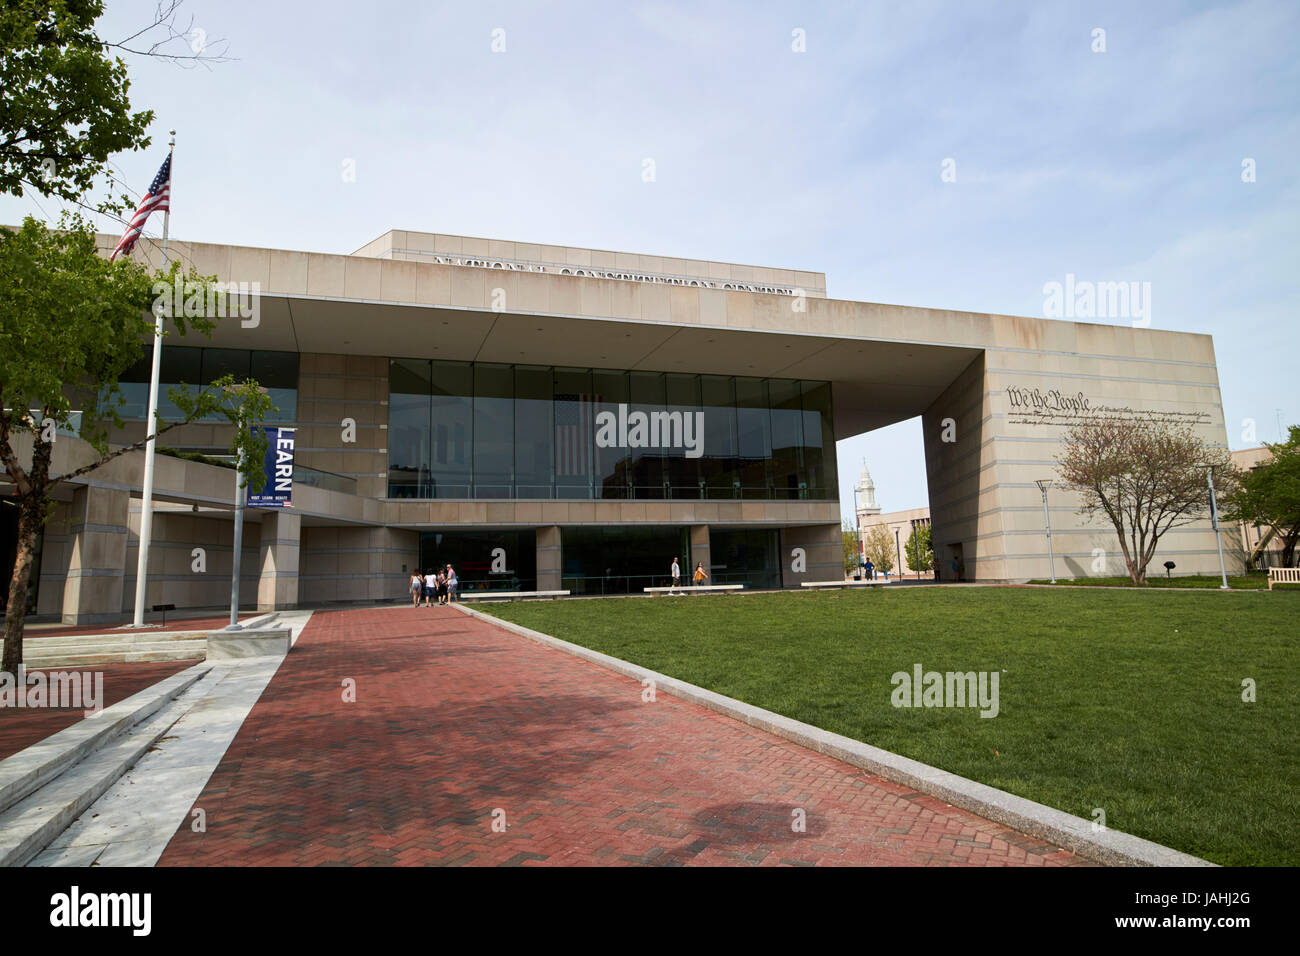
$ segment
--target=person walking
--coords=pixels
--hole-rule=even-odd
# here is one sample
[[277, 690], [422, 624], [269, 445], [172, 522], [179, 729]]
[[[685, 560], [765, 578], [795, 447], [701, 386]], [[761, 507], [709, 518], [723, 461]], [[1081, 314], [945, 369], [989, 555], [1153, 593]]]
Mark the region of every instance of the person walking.
[[432, 569], [425, 573], [425, 607], [429, 607], [436, 598], [437, 588], [436, 573]]
[[676, 593], [680, 586], [680, 571], [679, 558], [675, 556], [671, 566], [671, 577], [670, 594]]
[[448, 591], [447, 578], [445, 572], [439, 571], [437, 575], [437, 603], [444, 606], [447, 602]]
[[701, 562], [697, 562], [697, 566], [693, 573], [693, 584], [697, 587], [702, 586], [704, 582], [708, 579], [708, 574], [704, 569]]
[[453, 566], [449, 562], [446, 566], [449, 602], [456, 602], [457, 600], [459, 581]]
[[409, 589], [412, 597], [413, 607], [418, 607], [422, 593], [424, 589], [424, 580], [421, 574], [418, 570], [413, 570], [409, 584]]

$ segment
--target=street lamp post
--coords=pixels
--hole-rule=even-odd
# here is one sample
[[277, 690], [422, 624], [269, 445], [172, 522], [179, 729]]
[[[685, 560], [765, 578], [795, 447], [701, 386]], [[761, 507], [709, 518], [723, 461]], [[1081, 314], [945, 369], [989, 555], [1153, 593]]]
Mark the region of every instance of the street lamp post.
[[1050, 524], [1050, 514], [1048, 509], [1047, 490], [1052, 485], [1052, 480], [1036, 480], [1036, 484], [1041, 492], [1043, 501], [1046, 531], [1049, 548], [1049, 567], [1051, 578], [1051, 583], [1055, 584], [1054, 557]]
[[861, 515], [858, 498], [859, 492], [858, 488], [854, 486], [855, 517], [856, 561], [854, 571], [855, 576], [858, 574], [863, 562], [863, 553], [861, 533]]
[[1216, 537], [1216, 542], [1221, 569], [1221, 582], [1220, 589], [1229, 589], [1226, 577], [1226, 567], [1224, 559], [1221, 536], [1218, 521], [1217, 504], [1213, 479], [1213, 465], [1207, 467], [1207, 480], [1210, 499], [1212, 527]]
[[903, 575], [901, 555], [901, 547], [899, 541], [899, 536], [900, 530], [897, 526], [895, 529], [896, 543], [896, 552], [898, 563], [898, 575], [901, 581]]

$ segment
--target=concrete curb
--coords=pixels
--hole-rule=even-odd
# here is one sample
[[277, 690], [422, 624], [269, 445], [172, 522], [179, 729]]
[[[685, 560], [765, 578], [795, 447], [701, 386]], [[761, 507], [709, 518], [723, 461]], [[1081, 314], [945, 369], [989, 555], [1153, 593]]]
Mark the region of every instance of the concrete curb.
[[516, 634], [639, 681], [653, 680], [657, 690], [704, 707], [895, 782], [901, 783], [965, 810], [1039, 838], [1082, 856], [1112, 866], [1216, 866], [1208, 861], [1141, 838], [1110, 829], [1093, 832], [1093, 822], [825, 730], [762, 709], [651, 670], [460, 605], [451, 605], [462, 613], [483, 620]]

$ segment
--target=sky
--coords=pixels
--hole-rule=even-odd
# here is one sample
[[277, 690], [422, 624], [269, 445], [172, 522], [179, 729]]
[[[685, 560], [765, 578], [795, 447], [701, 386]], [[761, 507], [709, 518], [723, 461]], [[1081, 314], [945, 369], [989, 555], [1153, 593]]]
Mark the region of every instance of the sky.
[[[823, 271], [833, 298], [989, 313], [1045, 316], [1047, 282], [1149, 282], [1149, 327], [1213, 335], [1230, 447], [1279, 440], [1279, 426], [1300, 422], [1294, 367], [1300, 341], [1300, 5], [1293, 2], [1061, 2], [635, 3], [262, 2], [186, 0], [180, 21], [192, 45], [230, 58], [204, 68], [127, 55], [133, 107], [155, 110], [151, 147], [113, 159], [119, 176], [139, 193], [165, 157], [168, 128], [178, 129], [170, 234], [181, 239], [346, 254], [392, 228]], [[863, 460], [869, 464], [884, 511], [923, 507], [928, 501], [918, 418], [839, 442], [840, 498], [847, 518]], [[99, 35], [121, 39], [151, 20], [154, 0], [109, 1]], [[3, 197], [0, 222], [58, 215], [59, 201]]]

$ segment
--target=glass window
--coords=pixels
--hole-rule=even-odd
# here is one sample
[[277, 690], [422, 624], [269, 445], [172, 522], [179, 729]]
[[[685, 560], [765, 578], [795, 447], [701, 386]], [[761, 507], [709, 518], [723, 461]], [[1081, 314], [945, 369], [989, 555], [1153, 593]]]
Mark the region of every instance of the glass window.
[[244, 381], [250, 377], [251, 354], [248, 350], [226, 349], [205, 349], [200, 350], [202, 354], [201, 384], [208, 385], [225, 375], [234, 375], [237, 381]]
[[704, 454], [699, 463], [701, 478], [704, 482], [707, 498], [735, 498], [740, 496], [740, 480], [738, 452], [735, 381], [732, 377], [705, 375], [700, 377], [701, 399], [705, 416]]
[[425, 498], [431, 495], [429, 476], [430, 443], [431, 370], [429, 361], [402, 359], [390, 361], [390, 393], [388, 438], [389, 474], [389, 496], [401, 498]]
[[420, 571], [435, 571], [451, 564], [456, 572], [460, 593], [490, 590], [536, 590], [536, 534], [533, 530], [519, 531], [502, 530], [498, 531], [433, 531], [420, 533]]
[[836, 451], [833, 422], [831, 387], [830, 382], [801, 382], [802, 392], [804, 451], [804, 472], [808, 498], [833, 499], [838, 496]]
[[657, 441], [659, 428], [652, 429], [651, 413], [663, 413], [666, 402], [664, 373], [633, 371], [630, 375], [630, 397], [628, 421], [628, 442], [634, 497], [641, 499], [661, 499], [667, 496], [663, 449], [651, 445], [652, 440]]
[[684, 583], [690, 578], [689, 529], [669, 526], [580, 526], [562, 528], [562, 587], [576, 594], [614, 594], [641, 593], [646, 586], [666, 586], [671, 583], [670, 571], [673, 558], [678, 557]]
[[798, 499], [803, 497], [801, 486], [802, 454], [803, 438], [800, 382], [774, 379], [768, 381], [772, 426], [772, 480], [775, 497], [779, 499]]
[[737, 415], [739, 474], [741, 498], [767, 499], [772, 497], [772, 437], [767, 382], [761, 379], [737, 377], [735, 381], [737, 404]]
[[514, 371], [515, 385], [514, 429], [515, 433], [515, 494], [520, 498], [551, 498], [553, 494], [553, 423], [552, 370], [547, 367], [516, 366]]
[[665, 377], [667, 417], [659, 437], [664, 446], [664, 464], [669, 496], [676, 499], [697, 499], [705, 497], [701, 475], [700, 456], [704, 434], [700, 421], [701, 403], [700, 381], [697, 375], [669, 373]]
[[[390, 494], [395, 497], [587, 499], [760, 499], [836, 498], [836, 480], [830, 383], [728, 376], [394, 359], [390, 364]], [[254, 353], [251, 366], [269, 382], [291, 381], [297, 361]], [[201, 365], [204, 375], [235, 363], [219, 354]]]
[[589, 498], [593, 496], [596, 398], [592, 388], [591, 370], [555, 368], [553, 375], [555, 477], [555, 498]]
[[473, 434], [474, 464], [474, 498], [510, 498], [514, 496], [514, 370], [508, 365], [474, 364]]
[[[612, 443], [602, 448], [598, 442], [595, 452], [595, 485], [597, 497], [608, 499], [625, 499], [633, 497], [629, 449], [621, 445], [616, 434]], [[606, 370], [593, 370], [593, 386], [596, 397], [596, 409], [598, 417], [604, 414], [610, 416], [615, 433], [619, 430], [620, 405], [624, 406], [622, 411], [625, 418], [630, 395], [629, 376], [627, 372]]]

